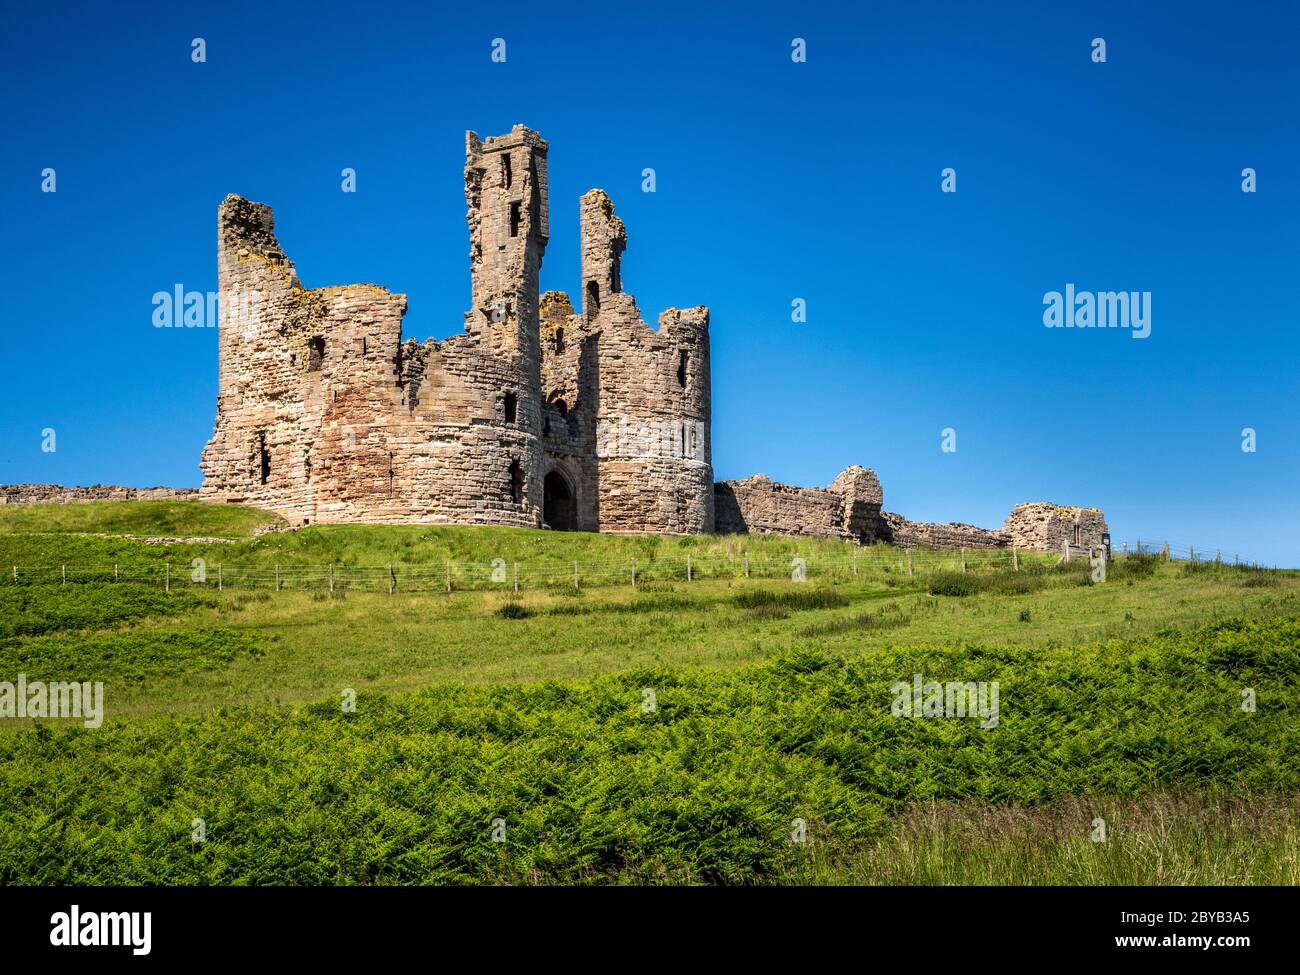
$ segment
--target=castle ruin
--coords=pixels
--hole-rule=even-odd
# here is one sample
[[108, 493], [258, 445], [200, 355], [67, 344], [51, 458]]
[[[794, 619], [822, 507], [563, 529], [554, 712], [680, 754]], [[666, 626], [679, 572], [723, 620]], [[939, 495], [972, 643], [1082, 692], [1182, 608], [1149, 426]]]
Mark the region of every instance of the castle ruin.
[[270, 207], [230, 195], [218, 213], [219, 291], [221, 306], [218, 413], [214, 435], [202, 454], [203, 498], [270, 508], [300, 523], [465, 523], [613, 532], [696, 533], [714, 530], [707, 308], [667, 309], [653, 331], [642, 320], [634, 298], [623, 290], [619, 265], [627, 234], [606, 193], [594, 189], [581, 198], [581, 310], [562, 292], [539, 295], [539, 273], [549, 234], [546, 141], [520, 124], [506, 136], [466, 139], [465, 192], [468, 208], [472, 297], [462, 333], [442, 341], [400, 339], [407, 297], [370, 284], [306, 290], [276, 240]]
[[219, 388], [216, 428], [202, 455], [202, 499], [270, 508], [297, 523], [401, 523], [480, 524], [628, 533], [782, 532], [907, 545], [1038, 548], [1093, 547], [1110, 541], [1101, 511], [1036, 503], [1016, 506], [1000, 532], [968, 525], [915, 523], [883, 509], [883, 490], [873, 470], [849, 466], [826, 488], [797, 488], [760, 476], [714, 484], [711, 460], [709, 313], [705, 306], [665, 310], [652, 330], [623, 286], [620, 265], [628, 234], [605, 191], [593, 188], [580, 199], [581, 305], [562, 292], [539, 293], [539, 273], [549, 236], [547, 143], [533, 130], [517, 124], [508, 135], [485, 138], [467, 132], [465, 178], [472, 298], [461, 333], [441, 341], [401, 340], [407, 297], [367, 283], [306, 290], [276, 239], [271, 208], [231, 194], [218, 208]]

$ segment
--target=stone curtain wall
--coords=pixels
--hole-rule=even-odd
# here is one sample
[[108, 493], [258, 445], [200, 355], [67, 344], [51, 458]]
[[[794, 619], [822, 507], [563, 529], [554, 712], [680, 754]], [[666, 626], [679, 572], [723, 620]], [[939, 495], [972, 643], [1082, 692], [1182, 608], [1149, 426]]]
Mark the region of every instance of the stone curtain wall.
[[883, 494], [877, 476], [869, 469], [854, 466], [847, 469], [838, 476], [829, 488], [804, 488], [777, 483], [761, 473], [744, 480], [719, 482], [715, 487], [715, 508], [716, 530], [721, 533], [776, 533], [847, 538], [866, 544], [876, 541]]
[[1067, 537], [1076, 549], [1100, 545], [1107, 529], [1103, 514], [1096, 508], [1065, 507], [1043, 502], [1017, 505], [1001, 531], [962, 523], [916, 523], [898, 514], [882, 511], [883, 492], [872, 470], [856, 466], [844, 470], [827, 489], [799, 487], [778, 483], [761, 474], [739, 481], [723, 481], [715, 485], [716, 530], [720, 533], [775, 533], [852, 539], [863, 545], [878, 541], [902, 547], [963, 548], [998, 548], [1012, 546], [1028, 550], [1060, 551]]
[[199, 488], [173, 488], [165, 487], [135, 488], [112, 485], [95, 485], [83, 487], [66, 487], [55, 484], [32, 484], [0, 485], [0, 504], [73, 503], [103, 500], [147, 500], [198, 499]]
[[881, 521], [880, 540], [902, 547], [926, 546], [936, 548], [988, 548], [1003, 547], [1011, 543], [1005, 533], [962, 523], [948, 523], [944, 524], [913, 522], [896, 513], [884, 512]]

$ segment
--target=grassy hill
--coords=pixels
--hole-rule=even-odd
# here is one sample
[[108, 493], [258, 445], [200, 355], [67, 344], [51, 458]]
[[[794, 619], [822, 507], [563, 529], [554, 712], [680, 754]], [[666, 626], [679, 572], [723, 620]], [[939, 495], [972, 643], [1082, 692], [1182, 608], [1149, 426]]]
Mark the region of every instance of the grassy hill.
[[[1300, 880], [1300, 719], [1300, 578], [1295, 574], [1120, 558], [1096, 584], [1085, 561], [991, 552], [950, 554], [902, 551], [778, 537], [642, 538], [488, 528], [321, 526], [251, 537], [273, 514], [171, 500], [0, 509], [0, 630], [0, 680], [103, 680], [108, 720], [96, 730], [72, 722], [0, 720], [0, 882], [933, 882], [1294, 883]], [[968, 718], [894, 718], [892, 686], [917, 674], [927, 681], [998, 682], [1001, 720], [989, 729]], [[145, 544], [143, 536], [224, 537], [230, 541]], [[1106, 843], [1092, 841], [1097, 817], [1111, 826]], [[192, 820], [204, 820], [206, 841], [191, 843]], [[493, 841], [495, 818], [504, 820], [505, 842]]]

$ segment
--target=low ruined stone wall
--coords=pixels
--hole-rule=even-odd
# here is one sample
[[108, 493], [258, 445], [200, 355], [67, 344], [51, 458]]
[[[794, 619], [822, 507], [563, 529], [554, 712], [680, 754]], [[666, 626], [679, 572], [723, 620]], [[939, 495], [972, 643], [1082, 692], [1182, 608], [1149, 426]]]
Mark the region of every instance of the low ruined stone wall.
[[30, 484], [0, 485], [0, 504], [71, 503], [104, 500], [143, 500], [198, 499], [199, 490], [195, 488], [175, 488], [163, 487], [135, 488], [112, 485], [94, 485], [82, 487], [67, 487], [55, 484]]
[[883, 495], [874, 471], [856, 466], [843, 471], [828, 488], [798, 487], [775, 482], [762, 473], [743, 480], [718, 482], [714, 487], [714, 513], [716, 529], [719, 533], [774, 533], [847, 538], [866, 544], [875, 540]]
[[825, 489], [796, 487], [772, 481], [765, 475], [759, 474], [743, 480], [718, 482], [715, 486], [715, 524], [717, 532], [726, 534], [769, 533], [847, 537], [843, 527], [843, 498]]
[[936, 548], [990, 548], [1003, 547], [1011, 543], [1005, 533], [962, 523], [948, 523], [944, 524], [913, 522], [895, 513], [883, 512], [880, 519], [879, 540], [902, 547], [925, 546]]

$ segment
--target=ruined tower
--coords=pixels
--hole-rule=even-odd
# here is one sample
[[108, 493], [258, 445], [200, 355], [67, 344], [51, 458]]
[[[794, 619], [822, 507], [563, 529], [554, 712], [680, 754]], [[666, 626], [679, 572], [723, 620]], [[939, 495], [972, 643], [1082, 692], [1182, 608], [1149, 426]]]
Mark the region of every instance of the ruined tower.
[[703, 307], [664, 310], [657, 331], [645, 325], [633, 296], [622, 289], [621, 256], [627, 245], [627, 233], [606, 192], [594, 188], [580, 200], [582, 308], [576, 315], [566, 294], [548, 291], [543, 318], [543, 371], [549, 431], [561, 430], [564, 437], [547, 439], [547, 448], [582, 493], [591, 494], [594, 503], [584, 506], [590, 521], [581, 525], [604, 532], [696, 533], [713, 531], [708, 310]]

